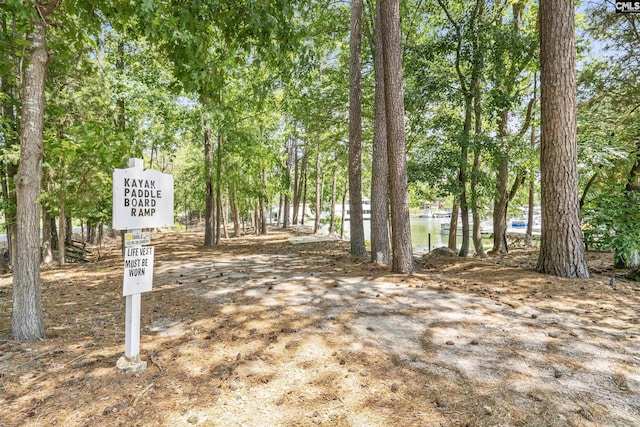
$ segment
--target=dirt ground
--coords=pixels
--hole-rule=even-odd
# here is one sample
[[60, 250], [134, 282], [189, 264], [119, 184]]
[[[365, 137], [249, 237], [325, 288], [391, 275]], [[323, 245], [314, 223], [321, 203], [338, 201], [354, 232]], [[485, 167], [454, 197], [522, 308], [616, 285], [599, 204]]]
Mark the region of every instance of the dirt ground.
[[142, 295], [141, 358], [149, 363], [145, 372], [134, 374], [119, 371], [115, 366], [124, 349], [123, 261], [115, 242], [101, 249], [98, 262], [43, 268], [42, 281], [47, 339], [37, 342], [16, 342], [10, 338], [11, 275], [0, 276], [0, 426], [554, 426], [640, 426], [640, 284], [625, 279], [626, 272], [613, 269], [611, 254], [589, 253], [591, 280], [566, 280], [535, 273], [536, 250], [522, 250], [484, 260], [460, 259], [440, 251], [417, 259], [418, 272], [410, 276], [390, 274], [390, 269], [349, 257], [347, 242], [327, 241], [299, 232], [271, 230], [269, 235], [226, 240], [217, 248], [203, 248], [201, 232], [155, 233], [151, 239], [156, 251], [154, 289]]

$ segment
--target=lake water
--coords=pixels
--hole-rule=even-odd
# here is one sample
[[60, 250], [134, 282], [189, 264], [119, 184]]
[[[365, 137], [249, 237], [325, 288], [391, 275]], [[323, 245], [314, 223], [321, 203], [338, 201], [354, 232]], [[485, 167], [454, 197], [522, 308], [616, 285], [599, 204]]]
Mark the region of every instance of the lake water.
[[[441, 235], [441, 224], [450, 222], [450, 218], [432, 218], [410, 217], [411, 224], [412, 244], [414, 252], [427, 252], [429, 247], [429, 239], [430, 241], [431, 249], [443, 246], [447, 246], [448, 242], [448, 235]], [[365, 240], [370, 241], [370, 221], [364, 221]], [[348, 234], [349, 226], [349, 221], [345, 221], [345, 230]], [[461, 236], [458, 236], [458, 246], [461, 242]], [[488, 242], [484, 243], [486, 247]]]

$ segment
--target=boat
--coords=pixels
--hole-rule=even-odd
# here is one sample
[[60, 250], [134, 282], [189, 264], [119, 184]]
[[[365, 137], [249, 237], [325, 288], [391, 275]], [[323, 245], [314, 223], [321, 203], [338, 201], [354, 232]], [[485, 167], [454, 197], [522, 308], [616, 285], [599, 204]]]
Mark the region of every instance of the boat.
[[450, 218], [452, 214], [451, 211], [434, 211], [436, 212], [432, 212], [432, 217], [435, 218]]
[[528, 220], [525, 218], [512, 218], [510, 222], [510, 226], [513, 228], [526, 228], [527, 226]]
[[[363, 220], [367, 221], [371, 219], [371, 199], [363, 199], [362, 204], [362, 208]], [[335, 215], [338, 219], [342, 214], [342, 204], [335, 204]], [[345, 221], [350, 221], [350, 206], [348, 200], [345, 204], [346, 213], [345, 217]]]

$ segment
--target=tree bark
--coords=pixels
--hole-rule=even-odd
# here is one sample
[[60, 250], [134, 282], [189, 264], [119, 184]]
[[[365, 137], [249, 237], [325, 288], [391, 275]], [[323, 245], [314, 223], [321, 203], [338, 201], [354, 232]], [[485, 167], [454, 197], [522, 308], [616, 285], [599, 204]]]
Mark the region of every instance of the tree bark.
[[[204, 246], [214, 246], [215, 242], [215, 212], [213, 174], [213, 150], [212, 139], [211, 122], [207, 111], [205, 111], [204, 126], [204, 142], [205, 174], [205, 204], [204, 227]], [[206, 99], [203, 104], [206, 110], [210, 102]]]
[[284, 202], [282, 193], [281, 195], [280, 193], [279, 198], [278, 212], [277, 216], [276, 227], [279, 227], [281, 223], [283, 215], [282, 213], [283, 211], [283, 204]]
[[389, 173], [389, 185], [391, 198], [392, 252], [392, 271], [396, 273], [410, 273], [414, 271], [409, 211], [406, 154], [402, 68], [402, 54], [400, 20], [399, 0], [381, 0], [381, 18], [383, 33], [384, 80], [388, 151]]
[[474, 58], [472, 82], [474, 101], [474, 111], [475, 125], [473, 150], [474, 156], [472, 170], [470, 187], [471, 193], [471, 206], [473, 222], [472, 233], [472, 239], [477, 258], [485, 258], [486, 254], [483, 246], [481, 232], [481, 217], [479, 212], [478, 199], [478, 190], [481, 161], [482, 139], [483, 135], [482, 122], [482, 103], [480, 85], [481, 63], [479, 43], [477, 32], [474, 35]]
[[[124, 136], [126, 129], [126, 109], [124, 89], [122, 82], [125, 81], [125, 59], [124, 42], [121, 38], [118, 42], [117, 53], [116, 68], [119, 74], [119, 81], [116, 86], [117, 95], [116, 108], [117, 112], [115, 124], [120, 131]], [[124, 257], [125, 253], [125, 236], [126, 230], [120, 230], [120, 243], [122, 256]]]
[[229, 195], [232, 215], [234, 228], [234, 235], [233, 237], [237, 238], [241, 237], [240, 217], [239, 212], [237, 201], [237, 191], [236, 193], [235, 183], [232, 183], [230, 187]]
[[97, 232], [96, 243], [100, 248], [102, 245], [102, 244], [104, 233], [104, 224], [101, 222], [98, 227]]
[[266, 203], [267, 199], [266, 195], [267, 187], [267, 174], [266, 169], [262, 169], [262, 181], [263, 189], [264, 193], [260, 195], [259, 203], [259, 207], [261, 215], [261, 221], [260, 234], [265, 235], [267, 234], [267, 213], [266, 208], [267, 210]]
[[508, 110], [501, 111], [498, 120], [498, 136], [502, 146], [500, 152], [497, 154], [498, 160], [496, 180], [496, 189], [497, 194], [494, 202], [493, 217], [493, 237], [494, 239], [492, 251], [496, 253], [505, 253], [509, 251], [506, 245], [507, 213], [508, 205], [508, 171], [507, 142], [508, 134], [507, 130]]
[[361, 44], [362, 40], [361, 25], [363, 6], [362, 0], [352, 0], [351, 5], [350, 44], [350, 94], [349, 99], [350, 103], [349, 118], [349, 205], [351, 256], [366, 257], [366, 250], [365, 246], [362, 201], [362, 184], [361, 169], [362, 147], [361, 142], [362, 134], [361, 111], [362, 96], [361, 91]]
[[53, 261], [53, 255], [51, 247], [51, 219], [49, 207], [48, 203], [42, 207], [43, 211], [42, 218], [42, 223], [43, 227], [42, 232], [41, 257], [41, 262], [47, 264]]
[[482, 241], [481, 232], [481, 218], [478, 203], [478, 190], [481, 161], [483, 131], [482, 118], [481, 78], [483, 69], [483, 55], [484, 49], [480, 46], [481, 41], [479, 34], [480, 23], [484, 15], [485, 5], [485, 0], [477, 0], [475, 10], [476, 10], [474, 22], [476, 26], [472, 34], [473, 61], [472, 65], [471, 82], [471, 88], [473, 92], [474, 126], [473, 161], [470, 184], [471, 195], [471, 208], [473, 223], [471, 236], [477, 257], [482, 258], [486, 257]]
[[458, 184], [460, 188], [460, 208], [462, 224], [462, 240], [461, 247], [458, 253], [459, 256], [464, 257], [468, 256], [469, 250], [469, 206], [467, 198], [467, 181], [468, 159], [468, 155], [472, 118], [472, 93], [465, 93], [465, 118], [463, 130], [463, 137], [461, 143], [460, 162], [458, 178]]
[[304, 225], [305, 213], [306, 209], [307, 197], [307, 165], [306, 154], [305, 152], [305, 157], [303, 163], [303, 183], [302, 204], [301, 225]]
[[376, 7], [374, 61], [375, 83], [375, 111], [371, 187], [371, 259], [374, 264], [389, 264], [391, 260], [388, 215], [389, 210], [388, 183], [389, 175], [388, 164], [384, 78], [384, 66], [381, 17], [379, 3]]
[[228, 222], [229, 202], [228, 196], [223, 202], [220, 209], [220, 214], [221, 228], [221, 232], [218, 228], [218, 233], [222, 233], [221, 237], [226, 239], [228, 238], [228, 234], [226, 225], [229, 221]]
[[[528, 203], [528, 214], [527, 227], [525, 235], [525, 244], [528, 248], [532, 245], [533, 235], [533, 230], [535, 194], [535, 177], [533, 173], [529, 173]], [[532, 127], [532, 139], [536, 138], [535, 137], [534, 127]]]
[[290, 201], [291, 185], [291, 170], [293, 159], [293, 138], [291, 135], [286, 144], [287, 158], [286, 162], [287, 180], [289, 183], [289, 185], [284, 196], [283, 210], [282, 219], [283, 228], [285, 229], [289, 227], [290, 223]]
[[65, 207], [64, 200], [61, 198], [59, 202], [58, 215], [58, 240], [59, 244], [58, 251], [58, 265], [62, 267], [65, 263], [66, 242], [67, 243], [65, 236]]
[[486, 256], [482, 240], [481, 229], [481, 217], [477, 200], [478, 198], [478, 177], [480, 170], [481, 163], [480, 158], [481, 153], [479, 147], [474, 147], [474, 161], [470, 187], [471, 191], [472, 205], [472, 216], [473, 220], [472, 233], [472, 239], [477, 258], [485, 258]]
[[[215, 233], [215, 244], [219, 245], [221, 241], [221, 227], [224, 228], [224, 232], [226, 233], [226, 226], [223, 221], [222, 206], [222, 152], [223, 138], [222, 134], [218, 134], [217, 141], [216, 160], [216, 194]], [[220, 102], [222, 103], [222, 98]]]
[[540, 252], [537, 268], [541, 272], [563, 277], [588, 278], [589, 273], [586, 261], [583, 235], [580, 224], [578, 193], [575, 60], [576, 54], [574, 20], [575, 7], [573, 0], [541, 0], [539, 9], [541, 76], [541, 177], [542, 229]]
[[65, 220], [65, 243], [70, 244], [72, 243], [72, 235], [73, 231], [72, 224], [72, 218], [70, 214], [65, 213], [64, 222]]
[[[13, 280], [12, 333], [14, 338], [18, 340], [44, 339], [45, 332], [41, 296], [40, 271], [40, 207], [39, 200], [42, 173], [43, 149], [43, 130], [45, 99], [45, 82], [49, 61], [49, 57], [46, 48], [46, 24], [40, 18], [33, 23], [33, 29], [28, 38], [31, 48], [27, 64], [23, 71], [23, 100], [20, 130], [20, 161], [18, 171], [15, 177], [17, 200], [17, 250]], [[39, 5], [41, 15], [46, 16], [52, 12], [56, 5]]]
[[459, 202], [457, 197], [454, 197], [450, 222], [450, 226], [448, 240], [448, 248], [452, 251], [457, 252], [457, 230], [459, 211]]
[[348, 190], [348, 179], [345, 183], [345, 187], [343, 192], [342, 201], [342, 210], [340, 228], [340, 239], [344, 239], [345, 220], [346, 210], [346, 201]]
[[316, 156], [316, 187], [315, 191], [316, 195], [316, 212], [313, 231], [313, 234], [318, 234], [320, 227], [320, 219], [322, 207], [322, 202], [321, 179], [321, 148], [319, 143]]
[[337, 179], [337, 168], [334, 167], [332, 177], [332, 190], [331, 199], [330, 216], [329, 231], [329, 235], [332, 236], [335, 234], [335, 207], [336, 201]]
[[[126, 129], [126, 109], [124, 91], [121, 83], [118, 83], [118, 97], [116, 102], [118, 114], [117, 115], [117, 126], [123, 133]], [[117, 53], [116, 68], [121, 74], [121, 81], [124, 81], [125, 60], [125, 56], [123, 35], [120, 35], [117, 46]]]
[[298, 222], [300, 200], [301, 186], [301, 182], [299, 182], [300, 170], [300, 160], [298, 156], [298, 140], [299, 139], [295, 138], [293, 147], [294, 159], [294, 168], [293, 191], [293, 209], [292, 224], [297, 226]]

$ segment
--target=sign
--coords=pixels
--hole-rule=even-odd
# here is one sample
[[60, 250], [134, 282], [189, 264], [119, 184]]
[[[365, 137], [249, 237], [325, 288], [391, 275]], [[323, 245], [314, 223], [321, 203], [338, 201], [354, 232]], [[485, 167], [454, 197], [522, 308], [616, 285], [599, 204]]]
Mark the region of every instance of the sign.
[[139, 246], [151, 243], [151, 232], [135, 232], [133, 233], [125, 233], [125, 239], [124, 243], [126, 248], [131, 247]]
[[115, 169], [113, 173], [113, 206], [112, 215], [113, 220], [112, 229], [119, 230], [149, 228], [172, 226], [174, 222], [173, 176], [151, 169], [145, 170], [135, 167], [124, 169]]
[[154, 251], [154, 247], [135, 246], [137, 247], [125, 247], [125, 255], [123, 289], [123, 296], [126, 296], [151, 291], [153, 279]]
[[640, 13], [640, 1], [619, 1], [615, 3], [616, 13]]

